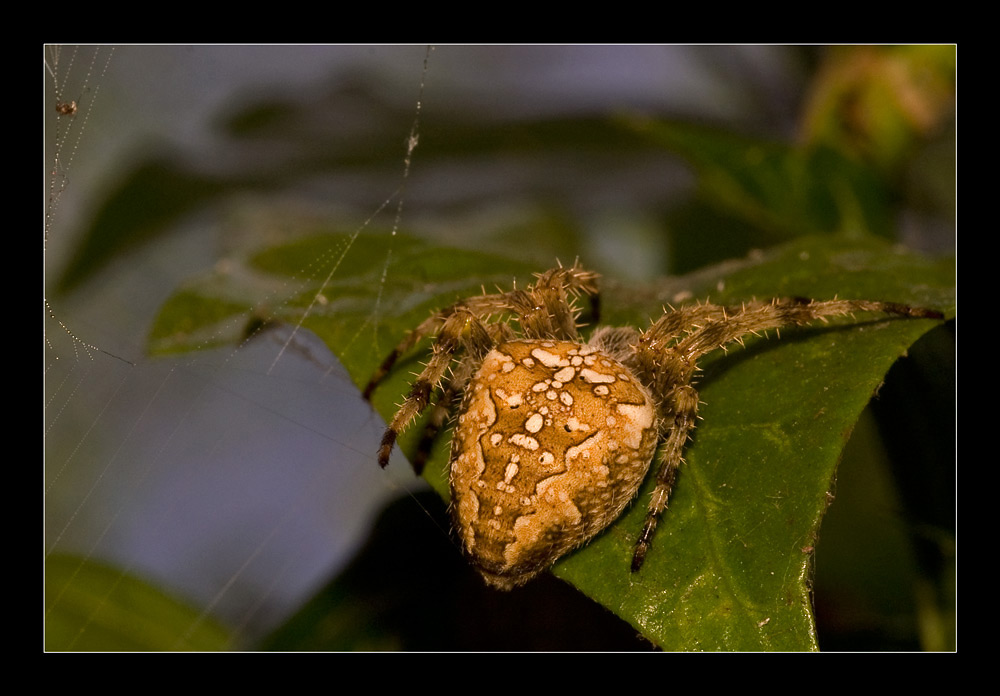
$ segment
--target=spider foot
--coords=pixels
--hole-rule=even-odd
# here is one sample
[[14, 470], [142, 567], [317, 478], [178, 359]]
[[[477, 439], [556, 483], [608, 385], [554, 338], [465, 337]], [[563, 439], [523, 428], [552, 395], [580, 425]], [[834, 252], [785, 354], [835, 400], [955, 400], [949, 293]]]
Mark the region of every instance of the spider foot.
[[384, 433], [377, 456], [380, 467], [384, 469], [388, 464], [391, 453], [396, 441], [397, 435], [396, 431], [389, 427]]
[[639, 538], [635, 544], [633, 556], [631, 564], [631, 572], [634, 573], [639, 571], [644, 563], [647, 554], [651, 547], [651, 539], [658, 520], [655, 516], [647, 519]]
[[641, 568], [645, 560], [646, 555], [651, 545], [647, 541], [640, 540], [635, 547], [630, 569], [632, 573], [638, 572]]

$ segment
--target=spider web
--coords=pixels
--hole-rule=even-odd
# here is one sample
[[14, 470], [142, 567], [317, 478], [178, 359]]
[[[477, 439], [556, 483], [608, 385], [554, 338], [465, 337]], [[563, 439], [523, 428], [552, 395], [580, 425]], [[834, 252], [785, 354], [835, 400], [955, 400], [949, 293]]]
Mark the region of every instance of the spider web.
[[[147, 247], [124, 251], [111, 262], [110, 281], [94, 280], [46, 305], [45, 406], [45, 558], [68, 553], [144, 578], [201, 608], [203, 617], [220, 617], [246, 642], [270, 629], [351, 556], [384, 500], [415, 484], [413, 477], [379, 470], [372, 457], [382, 427], [322, 343], [288, 327], [266, 332], [240, 346], [152, 362], [144, 357], [146, 334], [159, 304], [190, 275], [210, 268], [219, 258], [219, 218], [210, 214], [182, 224]], [[226, 49], [222, 48], [128, 47], [47, 47], [45, 120], [47, 124], [48, 201], [46, 215], [48, 295], [72, 255], [74, 218], [93, 214], [86, 205], [104, 195], [84, 182], [115, 183], [104, 166], [127, 178], [129, 163], [149, 158], [151, 150], [97, 156], [104, 142], [133, 144], [168, 131], [185, 147], [217, 147], [205, 124], [245, 96], [246, 87], [273, 84], [282, 74], [307, 91], [332, 74], [343, 76], [363, 65], [396, 71], [395, 79], [413, 85], [411, 68], [420, 71], [420, 47], [375, 51], [326, 47]], [[398, 150], [396, 174], [379, 185], [366, 183], [355, 209], [341, 216], [353, 220], [354, 235], [364, 234], [368, 218], [402, 205], [400, 170], [412, 151]], [[168, 75], [197, 75], [207, 64], [217, 74], [172, 86]], [[49, 613], [72, 593], [72, 575], [46, 607]], [[335, 274], [339, 249], [315, 272]], [[77, 103], [76, 113], [59, 114], [56, 104]], [[283, 302], [280, 290], [268, 299], [272, 305]], [[112, 93], [105, 105], [93, 97]], [[79, 635], [93, 628], [83, 619]], [[177, 145], [158, 143], [157, 152]]]

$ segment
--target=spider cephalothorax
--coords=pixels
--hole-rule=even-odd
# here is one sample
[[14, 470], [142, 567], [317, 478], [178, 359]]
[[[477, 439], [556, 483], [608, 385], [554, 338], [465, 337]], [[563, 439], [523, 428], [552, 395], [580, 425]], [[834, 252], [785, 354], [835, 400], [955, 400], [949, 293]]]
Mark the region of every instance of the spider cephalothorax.
[[646, 329], [598, 327], [585, 343], [578, 334], [576, 298], [596, 294], [598, 275], [576, 266], [545, 271], [529, 289], [470, 297], [428, 317], [393, 351], [369, 382], [364, 394], [367, 398], [399, 357], [426, 336], [436, 336], [432, 356], [386, 431], [377, 458], [386, 467], [397, 436], [428, 405], [435, 390], [445, 383], [414, 465], [419, 473], [426, 458], [426, 446], [441, 428], [457, 395], [463, 394], [452, 442], [450, 465], [451, 511], [456, 534], [473, 564], [489, 584], [506, 590], [523, 584], [553, 564], [561, 556], [589, 540], [617, 518], [637, 492], [661, 443], [661, 461], [643, 529], [635, 546], [631, 571], [641, 568], [658, 521], [667, 504], [685, 444], [695, 424], [699, 396], [691, 384], [700, 356], [752, 333], [855, 312], [878, 312], [910, 317], [941, 318], [941, 313], [893, 303], [851, 300], [818, 301], [787, 299], [747, 303], [734, 309], [705, 303], [666, 312]]

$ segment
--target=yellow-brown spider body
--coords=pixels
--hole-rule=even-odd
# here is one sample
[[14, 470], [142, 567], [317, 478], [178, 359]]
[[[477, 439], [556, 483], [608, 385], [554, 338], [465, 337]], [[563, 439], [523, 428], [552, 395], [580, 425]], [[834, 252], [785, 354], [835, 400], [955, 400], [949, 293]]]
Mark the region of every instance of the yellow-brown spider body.
[[488, 583], [505, 590], [520, 585], [551, 566], [556, 559], [595, 536], [621, 513], [645, 478], [658, 441], [655, 406], [648, 392], [619, 361], [588, 345], [561, 341], [519, 339], [493, 348], [467, 387], [453, 438], [450, 470], [452, 519], [465, 551]]

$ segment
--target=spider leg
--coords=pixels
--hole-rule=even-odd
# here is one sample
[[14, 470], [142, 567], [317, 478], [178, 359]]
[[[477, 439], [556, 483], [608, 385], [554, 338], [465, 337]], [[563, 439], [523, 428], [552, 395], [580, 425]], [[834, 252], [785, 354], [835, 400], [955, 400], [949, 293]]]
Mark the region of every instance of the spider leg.
[[411, 464], [418, 477], [423, 471], [430, 454], [435, 439], [442, 428], [452, 409], [457, 395], [461, 393], [472, 376], [474, 363], [467, 360], [461, 364], [437, 401], [416, 449]]
[[400, 356], [415, 346], [420, 340], [429, 335], [438, 333], [444, 325], [449, 315], [455, 311], [453, 306], [432, 315], [425, 320], [406, 336], [389, 354], [373, 374], [363, 392], [363, 398], [371, 402], [371, 396], [377, 386], [391, 371]]
[[387, 356], [373, 374], [363, 392], [363, 398], [369, 401], [374, 391], [381, 382], [392, 370], [399, 358], [427, 336], [441, 334], [449, 318], [456, 314], [473, 315], [476, 319], [485, 320], [490, 314], [505, 310], [516, 311], [516, 307], [530, 307], [531, 301], [519, 298], [528, 294], [520, 290], [497, 294], [485, 294], [468, 298], [452, 305], [433, 314], [411, 331], [404, 338]]
[[421, 373], [414, 382], [406, 399], [400, 406], [384, 434], [378, 452], [378, 461], [382, 469], [386, 467], [397, 437], [429, 404], [432, 392], [441, 381], [455, 353], [462, 345], [461, 335], [471, 323], [480, 324], [473, 316], [466, 312], [456, 312], [447, 317], [441, 328], [430, 359]]
[[[432, 393], [441, 382], [456, 353], [462, 350], [467, 354], [458, 368], [456, 378], [451, 381], [458, 388], [463, 388], [470, 378], [473, 366], [478, 364], [497, 340], [509, 336], [506, 325], [487, 325], [474, 314], [463, 307], [450, 314], [442, 325], [430, 359], [421, 373], [414, 382], [406, 399], [400, 406], [384, 434], [378, 452], [378, 461], [382, 469], [386, 467], [398, 435], [429, 405]], [[447, 412], [447, 407], [442, 414], [434, 414], [442, 424]]]
[[691, 331], [692, 327], [698, 327], [708, 322], [725, 320], [731, 315], [739, 312], [741, 308], [730, 308], [709, 303], [686, 306], [675, 310], [665, 310], [663, 315], [643, 334], [643, 341], [646, 347], [654, 349], [661, 345], [667, 345], [675, 339]]
[[631, 572], [636, 572], [640, 569], [651, 546], [651, 541], [659, 520], [667, 506], [672, 488], [675, 482], [678, 468], [682, 461], [683, 449], [696, 422], [698, 395], [695, 389], [689, 384], [683, 384], [674, 389], [664, 401], [664, 407], [671, 421], [670, 432], [662, 448], [661, 463], [656, 476], [656, 485], [649, 503], [642, 531], [635, 545], [631, 567]]
[[599, 275], [575, 265], [569, 268], [556, 268], [536, 276], [537, 280], [526, 292], [515, 291], [507, 294], [513, 311], [518, 314], [523, 333], [528, 337], [579, 341], [576, 322], [580, 312], [573, 301], [582, 294], [594, 297], [598, 291]]
[[[661, 345], [666, 345], [685, 334], [693, 335], [705, 328], [706, 334], [699, 343], [708, 349], [697, 348], [698, 356], [753, 332], [793, 325], [802, 325], [818, 319], [823, 320], [829, 316], [844, 315], [856, 312], [872, 312], [918, 318], [944, 318], [940, 312], [896, 303], [858, 300], [815, 301], [803, 298], [775, 299], [766, 303], [753, 301], [738, 307], [727, 307], [708, 303], [690, 306], [667, 312], [643, 335], [647, 347], [653, 349]], [[712, 346], [712, 337], [718, 341]]]
[[[770, 302], [749, 302], [738, 311], [724, 310], [722, 318], [710, 317], [706, 323], [676, 343], [675, 348], [687, 362], [691, 363], [701, 356], [734, 341], [739, 341], [748, 334], [791, 326], [800, 326], [819, 320], [825, 321], [827, 317], [846, 315], [856, 312], [880, 313], [913, 318], [944, 318], [940, 312], [896, 303], [860, 300], [840, 300], [816, 301], [798, 298], [794, 299], [776, 299]], [[706, 309], [712, 305], [702, 305]]]
[[[363, 397], [370, 401], [375, 388], [391, 371], [398, 359], [425, 337], [442, 333], [448, 318], [457, 313], [471, 314], [482, 321], [491, 314], [506, 310], [517, 314], [526, 336], [577, 339], [575, 322], [578, 312], [566, 296], [567, 292], [574, 297], [584, 293], [596, 299], [598, 274], [582, 269], [577, 263], [573, 267], [554, 269], [537, 276], [538, 280], [528, 291], [516, 290], [493, 294], [484, 294], [467, 298], [431, 315], [406, 336], [390, 353], [376, 370], [363, 391]], [[592, 308], [599, 307], [598, 301], [592, 298]]]
[[514, 339], [515, 335], [508, 325], [501, 323], [497, 324], [483, 324], [489, 336], [488, 342], [480, 341], [478, 345], [471, 345], [467, 347], [470, 359], [461, 362], [436, 403], [413, 457], [411, 464], [416, 474], [421, 474], [429, 457], [434, 441], [452, 410], [457, 396], [464, 390], [489, 348]]

